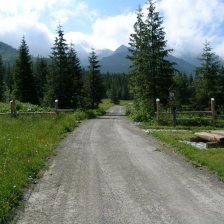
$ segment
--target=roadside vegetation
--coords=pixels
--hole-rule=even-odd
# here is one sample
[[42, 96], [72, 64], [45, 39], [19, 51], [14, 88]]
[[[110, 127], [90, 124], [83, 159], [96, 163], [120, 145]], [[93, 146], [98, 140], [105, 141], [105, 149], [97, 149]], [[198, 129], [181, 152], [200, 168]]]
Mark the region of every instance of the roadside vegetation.
[[[7, 220], [22, 198], [24, 193], [24, 189], [31, 183], [35, 183], [37, 177], [38, 179], [41, 170], [47, 168], [47, 159], [56, 153], [55, 149], [60, 140], [65, 137], [66, 133], [72, 131], [77, 126], [78, 121], [98, 116], [104, 114], [105, 110], [111, 106], [110, 100], [104, 100], [100, 105], [99, 109], [87, 110], [86, 111], [78, 110], [73, 113], [69, 113], [56, 115], [44, 115], [20, 116], [16, 118], [13, 118], [9, 116], [0, 116], [0, 177], [0, 223], [7, 223]], [[19, 104], [25, 111], [29, 108], [41, 109], [29, 104]], [[0, 109], [2, 112], [3, 108], [7, 108], [7, 104], [0, 104]], [[7, 112], [8, 112], [8, 109], [3, 109]]]
[[224, 148], [206, 149], [201, 150], [182, 142], [179, 141], [182, 140], [188, 140], [192, 137], [194, 136], [193, 132], [170, 132], [165, 131], [161, 132], [154, 132], [153, 135], [154, 136], [158, 138], [162, 141], [171, 145], [174, 150], [179, 153], [180, 153], [190, 160], [196, 167], [204, 166], [208, 167], [208, 169], [212, 171], [218, 176], [221, 181], [224, 181]]

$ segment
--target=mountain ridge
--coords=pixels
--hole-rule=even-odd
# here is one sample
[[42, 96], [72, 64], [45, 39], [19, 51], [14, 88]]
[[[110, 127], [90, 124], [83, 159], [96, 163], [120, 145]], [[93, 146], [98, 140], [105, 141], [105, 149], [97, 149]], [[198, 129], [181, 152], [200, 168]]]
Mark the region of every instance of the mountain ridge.
[[[99, 60], [99, 64], [101, 65], [101, 72], [104, 73], [125, 73], [127, 74], [131, 65], [131, 61], [126, 57], [129, 53], [128, 47], [124, 45], [119, 46], [114, 52], [108, 49], [95, 50]], [[196, 65], [193, 64], [181, 58], [178, 58], [172, 55], [168, 55], [167, 59], [172, 62], [175, 63], [174, 68], [182, 73], [184, 73], [188, 75], [195, 75]], [[2, 56], [3, 62], [8, 63], [15, 63], [16, 59], [18, 56], [18, 50], [14, 48], [7, 44], [0, 41], [0, 55]], [[88, 63], [88, 58], [89, 54], [85, 50], [80, 47], [77, 47], [76, 50], [82, 67], [87, 67]]]

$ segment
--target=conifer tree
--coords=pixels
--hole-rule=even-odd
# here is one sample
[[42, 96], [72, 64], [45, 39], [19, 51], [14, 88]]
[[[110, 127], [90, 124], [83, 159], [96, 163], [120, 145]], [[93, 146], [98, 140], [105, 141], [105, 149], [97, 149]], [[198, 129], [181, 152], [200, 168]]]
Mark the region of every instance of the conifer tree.
[[72, 96], [67, 92], [68, 86], [68, 82], [71, 86], [71, 82], [70, 77], [68, 74], [68, 60], [67, 53], [68, 47], [64, 38], [64, 32], [62, 31], [62, 27], [59, 25], [57, 32], [57, 37], [56, 37], [50, 58], [49, 73], [47, 77], [47, 83], [45, 88], [46, 90], [44, 100], [47, 104], [52, 105], [55, 99], [59, 100], [60, 107], [64, 108], [69, 107], [71, 107], [71, 100]]
[[195, 105], [197, 109], [209, 108], [210, 98], [215, 97], [213, 98], [218, 98], [219, 93], [219, 89], [220, 63], [218, 58], [212, 50], [212, 49], [209, 42], [205, 41], [203, 51], [200, 59], [201, 61], [201, 65], [196, 69], [195, 86], [196, 90], [195, 99]]
[[163, 21], [158, 12], [157, 13], [154, 0], [148, 0], [147, 4], [148, 6], [147, 11], [147, 15], [144, 14], [141, 8], [137, 11], [137, 20], [134, 26], [134, 32], [130, 38], [130, 48], [129, 50], [131, 54], [129, 58], [132, 62], [130, 77], [130, 89], [135, 101], [135, 105], [140, 108], [147, 113], [154, 112], [155, 108], [155, 104], [156, 98], [160, 98], [163, 103], [166, 103], [167, 98], [172, 81], [172, 74], [173, 70], [172, 65], [166, 58], [171, 49], [167, 49], [164, 29], [162, 26]]
[[99, 62], [97, 58], [97, 56], [93, 48], [92, 50], [89, 57], [88, 75], [87, 80], [85, 84], [86, 100], [87, 107], [93, 108], [97, 108], [99, 104], [101, 101], [103, 94], [103, 85], [102, 78], [100, 72], [100, 67]]
[[14, 89], [13, 93], [16, 100], [18, 100], [22, 102], [27, 102], [32, 103], [37, 105], [38, 101], [35, 84], [33, 75], [31, 57], [29, 53], [29, 50], [25, 40], [25, 37], [23, 37], [22, 40], [19, 50], [19, 55], [16, 64], [14, 75]]
[[82, 71], [79, 59], [73, 45], [71, 44], [69, 48], [68, 55], [68, 73], [71, 77], [72, 84], [71, 82], [69, 90], [71, 95], [72, 95], [72, 104], [74, 108], [82, 107], [81, 106], [81, 98], [83, 86], [82, 79]]

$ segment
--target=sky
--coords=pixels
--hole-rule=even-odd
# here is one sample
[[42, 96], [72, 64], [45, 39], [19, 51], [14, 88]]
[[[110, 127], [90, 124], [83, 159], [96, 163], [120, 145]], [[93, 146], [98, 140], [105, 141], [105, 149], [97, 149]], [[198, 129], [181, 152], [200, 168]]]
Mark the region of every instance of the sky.
[[[73, 43], [78, 49], [82, 48], [89, 51], [91, 48], [100, 49], [109, 49], [114, 50], [123, 44], [128, 45], [130, 34], [133, 33], [133, 26], [136, 20], [136, 11], [139, 6], [144, 7], [146, 0], [46, 0], [0, 0], [0, 41], [4, 42], [18, 49], [21, 42], [22, 36], [24, 36], [29, 47], [30, 53], [34, 55], [46, 56], [50, 54], [56, 34], [57, 26], [61, 23], [68, 44]], [[174, 49], [172, 54], [179, 57], [186, 55], [195, 55], [200, 54], [203, 48], [203, 44], [207, 40], [210, 44], [214, 52], [224, 58], [224, 0], [157, 0], [156, 9], [163, 18], [163, 25], [166, 33], [167, 47]]]

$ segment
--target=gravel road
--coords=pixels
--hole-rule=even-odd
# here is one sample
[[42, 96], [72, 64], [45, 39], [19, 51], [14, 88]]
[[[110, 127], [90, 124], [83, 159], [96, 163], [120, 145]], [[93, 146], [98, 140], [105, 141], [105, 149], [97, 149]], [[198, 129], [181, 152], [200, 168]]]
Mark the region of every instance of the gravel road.
[[84, 122], [59, 145], [57, 155], [53, 160], [48, 171], [44, 175], [27, 199], [24, 210], [16, 222], [20, 224], [175, 224], [224, 224], [224, 184], [220, 182], [211, 174], [207, 171], [195, 168], [179, 156], [166, 150], [164, 146], [138, 128], [124, 116], [124, 107], [116, 106], [111, 108], [106, 116]]

